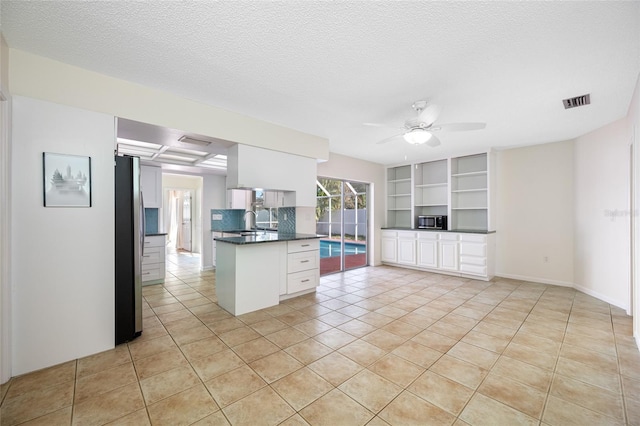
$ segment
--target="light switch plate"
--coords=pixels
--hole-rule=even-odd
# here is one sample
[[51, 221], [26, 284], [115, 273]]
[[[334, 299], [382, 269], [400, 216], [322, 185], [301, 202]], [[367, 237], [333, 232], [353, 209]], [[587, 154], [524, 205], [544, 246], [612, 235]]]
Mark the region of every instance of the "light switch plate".
[[222, 220], [222, 214], [212, 214], [212, 220]]

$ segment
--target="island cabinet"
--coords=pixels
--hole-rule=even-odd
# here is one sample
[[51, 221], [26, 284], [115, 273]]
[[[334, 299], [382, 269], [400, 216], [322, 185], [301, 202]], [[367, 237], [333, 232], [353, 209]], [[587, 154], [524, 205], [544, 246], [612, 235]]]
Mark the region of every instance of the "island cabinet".
[[494, 277], [495, 239], [495, 233], [468, 233], [454, 232], [383, 230], [382, 237], [383, 263], [416, 269], [485, 280], [489, 280]]
[[315, 290], [319, 283], [319, 240], [307, 240], [289, 241], [287, 244], [287, 279], [285, 285], [281, 286], [280, 299], [282, 300], [300, 295]]
[[146, 235], [144, 239], [144, 249], [142, 255], [141, 270], [142, 268], [142, 285], [150, 285], [162, 283], [164, 282], [165, 274], [165, 263], [166, 241], [166, 236], [162, 234], [160, 235]]

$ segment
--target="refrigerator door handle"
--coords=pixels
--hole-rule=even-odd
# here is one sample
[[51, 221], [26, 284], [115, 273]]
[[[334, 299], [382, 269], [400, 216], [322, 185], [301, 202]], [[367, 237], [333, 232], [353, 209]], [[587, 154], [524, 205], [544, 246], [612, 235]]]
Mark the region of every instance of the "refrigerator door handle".
[[143, 195], [142, 190], [140, 190], [141, 220], [140, 242], [141, 246], [141, 256], [144, 256], [145, 245], [144, 242], [146, 231], [146, 218], [144, 204]]

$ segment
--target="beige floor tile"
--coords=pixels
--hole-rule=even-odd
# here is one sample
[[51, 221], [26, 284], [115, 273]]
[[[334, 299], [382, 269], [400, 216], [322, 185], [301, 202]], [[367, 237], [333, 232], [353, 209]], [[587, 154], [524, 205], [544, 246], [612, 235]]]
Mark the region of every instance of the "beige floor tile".
[[271, 387], [266, 387], [222, 409], [232, 425], [244, 425], [251, 426], [260, 424], [265, 425], [276, 425], [295, 414], [295, 412]]
[[363, 337], [368, 334], [378, 329], [371, 325], [361, 321], [357, 319], [354, 319], [337, 327], [339, 329], [359, 338]]
[[554, 396], [608, 416], [615, 418], [620, 421], [624, 421], [624, 410], [622, 396], [621, 394], [607, 391], [599, 387], [595, 386], [557, 374], [556, 373], [549, 393]]
[[312, 339], [309, 339], [289, 347], [285, 349], [285, 352], [294, 357], [304, 365], [307, 365], [321, 358], [327, 354], [332, 352], [332, 349]]
[[558, 357], [555, 354], [551, 354], [537, 350], [528, 346], [522, 345], [518, 343], [511, 342], [504, 351], [503, 355], [544, 369], [553, 371], [556, 365]]
[[293, 328], [287, 327], [287, 328], [264, 336], [279, 347], [283, 349], [298, 343], [305, 340], [309, 338], [307, 335]]
[[627, 424], [635, 426], [640, 425], [640, 401], [634, 399], [626, 398], [625, 403], [626, 414]]
[[191, 361], [216, 353], [228, 348], [219, 338], [214, 336], [212, 337], [185, 344], [180, 346], [180, 349], [186, 358]]
[[475, 329], [468, 332], [461, 340], [462, 342], [476, 346], [499, 354], [502, 353], [509, 343], [510, 339], [508, 338], [502, 338], [493, 336], [477, 331]]
[[509, 340], [516, 334], [518, 327], [515, 328], [493, 323], [494, 322], [480, 321], [474, 328], [473, 330], [487, 334], [496, 337]]
[[267, 383], [254, 371], [250, 367], [245, 365], [208, 381], [204, 383], [219, 406], [224, 407], [243, 398], [267, 385]]
[[[275, 332], [281, 330], [286, 329], [290, 326], [278, 320], [267, 315], [270, 318], [264, 319], [255, 323], [249, 324], [255, 331], [264, 336]], [[265, 313], [260, 315], [266, 315]]]
[[73, 401], [74, 381], [72, 380], [42, 389], [21, 393], [14, 397], [6, 396], [0, 409], [0, 419], [2, 419], [2, 424], [12, 425], [24, 422], [52, 413], [61, 409], [72, 405]]
[[568, 344], [563, 344], [560, 352], [560, 356], [585, 364], [593, 368], [608, 371], [614, 373], [618, 373], [618, 362], [617, 357], [594, 351], [585, 350], [585, 348]]
[[310, 404], [334, 388], [331, 384], [308, 368], [304, 367], [272, 383], [271, 387], [291, 406], [298, 411]]
[[384, 378], [368, 370], [364, 370], [359, 373], [339, 386], [339, 389], [369, 410], [374, 413], [378, 413], [382, 409], [401, 392], [403, 388]]
[[171, 337], [168, 335], [145, 341], [135, 341], [129, 344], [129, 350], [131, 353], [131, 357], [135, 360], [156, 354], [157, 353], [176, 348], [177, 346]]
[[89, 398], [105, 393], [132, 383], [137, 383], [136, 373], [131, 363], [127, 363], [89, 376], [85, 376], [77, 379], [75, 387], [75, 393], [74, 402], [78, 403]]
[[246, 326], [246, 324], [240, 320], [234, 317], [231, 317], [220, 320], [208, 325], [208, 327], [218, 335], [228, 332], [235, 329], [241, 328]]
[[240, 344], [245, 343], [251, 340], [261, 337], [261, 335], [256, 332], [248, 326], [244, 326], [219, 334], [218, 337], [226, 344], [231, 347], [236, 346]]
[[443, 335], [455, 340], [459, 340], [467, 334], [470, 329], [464, 328], [451, 323], [445, 322], [443, 320], [439, 320], [439, 321], [429, 326], [427, 330]]
[[429, 368], [429, 370], [459, 383], [475, 390], [487, 374], [488, 371], [478, 366], [456, 358], [444, 354], [440, 359]]
[[76, 360], [61, 364], [16, 377], [12, 379], [11, 385], [8, 389], [6, 397], [11, 398], [27, 392], [31, 392], [45, 389], [52, 386], [72, 381], [76, 378]]
[[144, 408], [133, 412], [107, 424], [110, 426], [151, 426], [147, 410], [148, 409]]
[[463, 342], [459, 342], [451, 348], [446, 354], [476, 365], [487, 370], [491, 368], [498, 358], [500, 356], [494, 352], [472, 345]]
[[547, 400], [544, 413], [542, 420], [544, 425], [561, 426], [582, 426], [586, 425], [593, 426], [602, 426], [623, 425], [624, 423], [613, 418], [583, 407], [550, 395]]
[[421, 374], [426, 370], [402, 358], [392, 354], [390, 354], [368, 367], [369, 370], [403, 387], [403, 388], [407, 386]]
[[166, 323], [163, 323], [164, 327], [171, 333], [176, 333], [182, 330], [185, 330], [203, 325], [203, 323], [196, 317], [193, 314], [189, 313], [190, 316], [186, 318]]
[[301, 363], [294, 358], [283, 351], [279, 351], [253, 362], [249, 364], [267, 383], [271, 383], [303, 367]]
[[180, 303], [172, 303], [174, 304], [165, 305], [155, 308], [154, 310], [158, 318], [162, 324], [166, 324], [180, 320], [194, 317], [193, 313], [186, 308]]
[[413, 338], [411, 340], [418, 343], [433, 349], [442, 353], [446, 352], [457, 343], [457, 340], [448, 337], [432, 331], [426, 330], [417, 335]]
[[300, 415], [311, 425], [325, 426], [344, 425], [364, 425], [374, 416], [371, 412], [356, 402], [338, 389], [334, 389], [300, 411]]
[[434, 373], [430, 371], [426, 371], [406, 389], [423, 399], [456, 416], [459, 414], [473, 394], [473, 390], [461, 384]]
[[261, 337], [236, 346], [232, 349], [244, 362], [248, 363], [252, 362], [276, 352], [280, 350], [279, 347], [270, 341], [263, 337]]
[[561, 342], [555, 340], [549, 339], [528, 332], [520, 331], [513, 337], [512, 342], [527, 346], [539, 351], [552, 355], [556, 355], [560, 351]]
[[319, 304], [314, 304], [298, 310], [302, 313], [306, 315], [311, 318], [316, 318], [321, 315], [325, 314], [331, 311], [332, 310]]
[[391, 353], [401, 357], [421, 367], [428, 368], [442, 356], [442, 353], [413, 341], [407, 341], [392, 351]]
[[404, 339], [409, 339], [420, 333], [423, 329], [399, 320], [396, 320], [382, 327], [382, 330], [389, 332], [398, 336]]
[[214, 337], [215, 335], [209, 328], [202, 324], [200, 324], [193, 327], [173, 332], [171, 334], [173, 338], [178, 345], [182, 345], [208, 338]]
[[131, 358], [128, 345], [126, 343], [115, 347], [114, 349], [83, 358], [77, 360], [77, 374], [79, 378], [86, 375], [94, 374], [102, 370], [108, 369], [127, 362], [131, 362]]
[[[317, 317], [317, 319], [323, 322], [332, 326], [333, 328], [350, 321], [354, 318], [336, 311], [333, 311]], [[369, 313], [365, 309], [366, 312], [361, 314]], [[350, 304], [346, 307], [351, 306]]]
[[208, 380], [235, 369], [246, 364], [232, 351], [228, 349], [224, 350], [192, 361], [191, 364], [200, 378], [204, 381]]
[[134, 383], [88, 399], [74, 405], [73, 414], [73, 425], [102, 424], [116, 420], [135, 411], [142, 409], [145, 405], [143, 397], [140, 391], [140, 384]]
[[517, 360], [506, 356], [501, 356], [491, 371], [499, 376], [506, 377], [537, 389], [542, 392], [547, 392], [551, 384], [552, 372]]
[[490, 373], [485, 379], [478, 389], [479, 393], [498, 401], [526, 414], [536, 419], [541, 419], [542, 412], [547, 394], [534, 388], [507, 378]]
[[335, 312], [337, 312], [341, 314], [349, 316], [351, 318], [356, 318], [365, 314], [369, 313], [370, 311], [368, 310], [355, 305], [349, 305], [339, 309]]
[[[21, 426], [34, 426], [71, 425], [72, 419], [72, 405], [43, 416], [34, 419], [21, 424]], [[0, 420], [2, 420], [1, 416]], [[1, 424], [5, 424], [4, 422]]]
[[140, 380], [140, 386], [147, 404], [151, 404], [179, 392], [192, 387], [199, 383], [200, 381], [197, 375], [190, 366], [185, 366], [163, 372], [145, 379]]
[[148, 406], [149, 416], [153, 425], [166, 425], [171, 426], [181, 424], [187, 425], [204, 418], [219, 410], [218, 406], [213, 400], [203, 385], [199, 383], [195, 386], [173, 395], [154, 404]]
[[395, 319], [375, 312], [370, 312], [370, 313], [363, 315], [358, 318], [359, 320], [376, 327], [382, 327], [387, 324], [391, 323]]
[[322, 377], [336, 387], [353, 376], [363, 368], [360, 365], [341, 354], [334, 352], [308, 365], [309, 368]]
[[356, 340], [356, 337], [350, 334], [335, 328], [329, 330], [319, 334], [313, 337], [313, 339], [335, 350], [340, 348]]
[[592, 368], [586, 365], [570, 359], [562, 357], [559, 357], [556, 369], [556, 373], [596, 386], [598, 386], [614, 393], [621, 393], [622, 391], [620, 377], [618, 374]]
[[230, 424], [222, 411], [218, 411], [194, 423], [193, 422], [193, 426], [229, 426]]
[[308, 336], [312, 337], [324, 332], [333, 329], [330, 325], [316, 319], [313, 319], [294, 325], [295, 329], [302, 332]]
[[623, 376], [621, 376], [623, 390], [625, 398], [631, 398], [640, 401], [640, 380]]
[[471, 425], [537, 425], [539, 421], [493, 399], [487, 397], [477, 392], [472, 398], [460, 415], [460, 419]]
[[365, 367], [370, 365], [387, 354], [387, 352], [363, 340], [359, 339], [339, 349], [338, 352], [346, 356], [356, 362]]
[[284, 323], [291, 326], [307, 321], [312, 318], [296, 310], [292, 310], [288, 312], [277, 316], [275, 318]]
[[134, 362], [137, 375], [139, 379], [143, 379], [168, 370], [179, 367], [188, 365], [188, 362], [181, 351], [177, 347], [144, 358], [139, 359]]
[[390, 425], [451, 425], [455, 420], [455, 416], [452, 415], [430, 403], [406, 391], [404, 391], [378, 414], [379, 417]]
[[381, 329], [379, 329], [363, 337], [362, 340], [372, 344], [388, 352], [392, 351], [406, 341], [407, 339]]

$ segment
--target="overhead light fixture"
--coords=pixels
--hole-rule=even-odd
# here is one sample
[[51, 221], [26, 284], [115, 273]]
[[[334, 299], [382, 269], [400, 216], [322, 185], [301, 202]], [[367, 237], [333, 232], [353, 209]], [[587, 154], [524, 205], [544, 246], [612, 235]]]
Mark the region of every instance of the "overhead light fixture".
[[431, 133], [425, 130], [420, 128], [416, 128], [409, 131], [403, 134], [403, 137], [407, 143], [418, 145], [416, 144], [423, 144], [427, 142], [431, 139], [432, 135]]
[[177, 140], [180, 142], [197, 145], [202, 146], [207, 146], [211, 144], [211, 142], [197, 139], [184, 135]]

